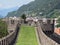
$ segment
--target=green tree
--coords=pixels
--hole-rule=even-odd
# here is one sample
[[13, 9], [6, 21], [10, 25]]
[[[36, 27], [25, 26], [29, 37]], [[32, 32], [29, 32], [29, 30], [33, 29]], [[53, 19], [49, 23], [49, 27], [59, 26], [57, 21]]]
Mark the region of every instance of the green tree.
[[26, 21], [26, 15], [24, 14], [22, 14], [21, 18], [24, 19], [24, 24]]
[[60, 18], [58, 18], [57, 22], [60, 23]]
[[57, 23], [59, 23], [55, 26], [60, 27], [60, 18], [58, 18]]
[[60, 22], [57, 26], [56, 24], [56, 27], [60, 27]]
[[8, 34], [7, 25], [6, 23], [0, 20], [0, 38], [1, 38], [7, 35]]

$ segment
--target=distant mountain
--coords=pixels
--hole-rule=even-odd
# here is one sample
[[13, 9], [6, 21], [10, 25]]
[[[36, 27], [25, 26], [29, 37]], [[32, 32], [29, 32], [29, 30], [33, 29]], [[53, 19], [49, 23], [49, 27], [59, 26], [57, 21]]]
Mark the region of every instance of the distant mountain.
[[9, 12], [14, 11], [18, 9], [18, 7], [12, 7], [14, 8], [4, 9], [0, 10], [0, 16], [1, 14], [4, 18], [8, 13]]
[[0, 18], [3, 18], [2, 14], [1, 16], [0, 14]]
[[[17, 11], [9, 12], [7, 16], [7, 17], [12, 16], [19, 16], [23, 14], [23, 13], [31, 15], [33, 14], [39, 16], [40, 16], [44, 15], [42, 16], [48, 16], [49, 13], [53, 11], [53, 10], [57, 8], [57, 5], [59, 8], [60, 0], [36, 0], [34, 1], [33, 1], [28, 4], [21, 6]], [[41, 11], [42, 13], [42, 15], [41, 15], [40, 14]]]

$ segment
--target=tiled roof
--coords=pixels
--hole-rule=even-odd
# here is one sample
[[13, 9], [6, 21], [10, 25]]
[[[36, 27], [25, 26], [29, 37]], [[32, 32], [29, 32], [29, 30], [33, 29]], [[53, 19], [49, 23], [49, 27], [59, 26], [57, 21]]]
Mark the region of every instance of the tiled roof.
[[59, 35], [60, 35], [60, 26], [59, 28], [55, 28], [55, 31], [54, 32]]

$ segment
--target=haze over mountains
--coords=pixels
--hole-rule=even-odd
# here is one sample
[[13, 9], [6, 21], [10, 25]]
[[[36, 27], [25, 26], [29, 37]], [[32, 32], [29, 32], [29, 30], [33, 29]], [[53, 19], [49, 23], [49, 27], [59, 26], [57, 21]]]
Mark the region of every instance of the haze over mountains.
[[[39, 16], [49, 16], [49, 12], [50, 14], [53, 10], [54, 12], [54, 9], [59, 8], [60, 0], [37, 0], [33, 1], [28, 4], [21, 6], [18, 10], [11, 12], [8, 13], [7, 17], [14, 16], [21, 16], [23, 13], [32, 15], [33, 14]], [[40, 12], [42, 12], [42, 15], [40, 15]]]
[[16, 10], [20, 7], [12, 7], [14, 8], [4, 9], [0, 9], [0, 18], [6, 17], [5, 16], [9, 13], [7, 12], [11, 12]]

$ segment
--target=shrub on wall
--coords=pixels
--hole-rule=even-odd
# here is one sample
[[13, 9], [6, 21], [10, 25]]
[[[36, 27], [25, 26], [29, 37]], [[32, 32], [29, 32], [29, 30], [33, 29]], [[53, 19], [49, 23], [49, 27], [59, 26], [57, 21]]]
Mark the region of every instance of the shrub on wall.
[[60, 27], [60, 18], [59, 17], [57, 21], [58, 25], [57, 23], [56, 27]]
[[60, 22], [57, 26], [56, 24], [56, 27], [60, 27]]
[[7, 25], [5, 22], [1, 21], [1, 18], [0, 21], [0, 38], [1, 38], [7, 35], [8, 34]]

